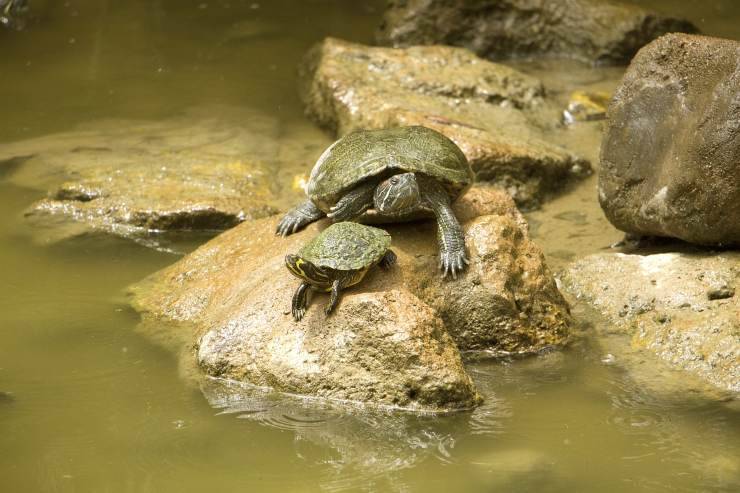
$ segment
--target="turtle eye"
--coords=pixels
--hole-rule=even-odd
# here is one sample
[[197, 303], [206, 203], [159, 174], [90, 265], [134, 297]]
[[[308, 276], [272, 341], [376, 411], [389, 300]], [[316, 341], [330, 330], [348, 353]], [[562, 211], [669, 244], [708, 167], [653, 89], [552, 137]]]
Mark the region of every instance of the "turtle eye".
[[391, 186], [392, 185], [396, 185], [400, 182], [399, 181], [398, 177], [395, 176], [390, 179]]

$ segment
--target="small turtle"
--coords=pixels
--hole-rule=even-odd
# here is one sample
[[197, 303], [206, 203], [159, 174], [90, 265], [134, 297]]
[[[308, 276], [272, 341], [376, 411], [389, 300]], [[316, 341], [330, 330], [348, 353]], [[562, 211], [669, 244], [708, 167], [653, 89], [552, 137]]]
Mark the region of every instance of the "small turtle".
[[439, 132], [419, 125], [386, 129], [353, 132], [336, 141], [320, 157], [312, 170], [307, 187], [308, 200], [287, 213], [277, 227], [277, 233], [284, 236], [294, 233], [300, 228], [325, 216], [337, 222], [357, 219], [373, 207], [380, 220], [401, 221], [417, 217], [421, 213], [432, 213], [437, 218], [441, 268], [445, 277], [449, 273], [454, 277], [468, 265], [463, 232], [450, 206], [451, 202], [464, 193], [474, 181], [474, 174], [464, 154], [453, 142]]
[[292, 301], [292, 315], [297, 322], [302, 319], [306, 311], [308, 289], [331, 292], [330, 300], [325, 310], [327, 316], [336, 306], [342, 289], [360, 282], [370, 268], [378, 264], [386, 270], [396, 262], [396, 254], [389, 249], [391, 241], [390, 235], [385, 230], [350, 222], [344, 222], [331, 225], [301, 249], [297, 255], [286, 255], [285, 260], [287, 268], [297, 277], [303, 281], [294, 294]]

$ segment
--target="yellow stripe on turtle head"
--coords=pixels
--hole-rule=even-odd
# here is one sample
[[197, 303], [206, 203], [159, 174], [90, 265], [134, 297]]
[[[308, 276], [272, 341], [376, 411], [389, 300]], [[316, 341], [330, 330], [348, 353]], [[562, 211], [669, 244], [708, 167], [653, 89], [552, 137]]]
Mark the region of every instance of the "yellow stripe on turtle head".
[[296, 255], [287, 255], [285, 258], [286, 267], [296, 276], [308, 282], [318, 284], [324, 284], [330, 281], [329, 277], [320, 269], [311, 263]]

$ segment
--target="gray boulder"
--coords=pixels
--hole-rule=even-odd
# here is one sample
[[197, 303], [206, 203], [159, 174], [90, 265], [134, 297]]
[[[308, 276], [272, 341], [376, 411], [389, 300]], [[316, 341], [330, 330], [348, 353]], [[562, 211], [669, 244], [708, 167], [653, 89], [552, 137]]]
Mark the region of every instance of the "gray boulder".
[[290, 393], [429, 411], [441, 411], [473, 407], [480, 399], [463, 366], [458, 349], [483, 349], [506, 354], [525, 354], [566, 343], [570, 318], [568, 306], [561, 296], [538, 248], [527, 238], [526, 225], [510, 197], [498, 190], [475, 188], [455, 204], [466, 231], [471, 263], [466, 273], [455, 281], [441, 282], [437, 265], [436, 226], [429, 221], [389, 227], [399, 265], [386, 273], [375, 268], [362, 283], [346, 291], [336, 311], [329, 318], [324, 315], [325, 294], [315, 294], [304, 319], [295, 323], [290, 313], [290, 299], [299, 282], [285, 269], [284, 256], [297, 250], [329, 223], [323, 220], [288, 238], [275, 237], [276, 217], [247, 222], [215, 238], [185, 258], [132, 288], [133, 306], [144, 315], [144, 327], [155, 327], [157, 339], [167, 338], [161, 334], [173, 321], [172, 333], [186, 334], [187, 345], [196, 347], [197, 364], [208, 375], [242, 381]]
[[599, 200], [608, 220], [621, 230], [636, 235], [673, 237], [697, 244], [722, 245], [740, 244], [740, 63], [740, 42], [689, 35], [673, 34], [662, 37], [646, 47], [635, 57], [614, 97], [608, 113], [608, 123], [603, 140], [599, 181]]
[[733, 252], [718, 254], [688, 252], [639, 255], [616, 253], [594, 254], [576, 262], [564, 273], [564, 286], [567, 291], [591, 304], [618, 329], [631, 336], [633, 347], [649, 350], [673, 367], [688, 372], [713, 385], [725, 390], [740, 392], [740, 293], [736, 292], [740, 278], [740, 254]]
[[573, 58], [594, 63], [627, 63], [641, 47], [663, 34], [670, 32], [698, 32], [694, 25], [685, 20], [668, 17], [628, 4], [596, 0], [391, 0], [382, 25], [377, 35], [378, 43], [399, 47], [417, 45], [442, 44], [466, 47], [484, 58], [495, 59], [536, 55]]
[[535, 207], [548, 195], [561, 191], [569, 181], [587, 176], [590, 171], [590, 163], [551, 141], [553, 127], [560, 118], [560, 109], [549, 108], [544, 98], [544, 87], [539, 80], [508, 67], [481, 59], [466, 49], [440, 46], [416, 47], [404, 49], [371, 47], [328, 38], [308, 52], [301, 67], [301, 93], [309, 117], [340, 136], [354, 130], [406, 125], [422, 125], [439, 131], [455, 142], [465, 153], [478, 179], [494, 183], [508, 191], [520, 206]]

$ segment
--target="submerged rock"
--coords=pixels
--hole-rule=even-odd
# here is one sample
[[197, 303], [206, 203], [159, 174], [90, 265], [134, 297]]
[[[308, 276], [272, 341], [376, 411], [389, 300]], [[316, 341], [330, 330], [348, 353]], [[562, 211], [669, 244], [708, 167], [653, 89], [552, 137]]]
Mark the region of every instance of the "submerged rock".
[[309, 116], [321, 125], [343, 135], [354, 130], [406, 125], [422, 125], [439, 131], [455, 142], [465, 153], [478, 179], [492, 182], [506, 189], [521, 206], [534, 207], [547, 195], [562, 190], [569, 180], [587, 175], [591, 169], [588, 162], [547, 140], [545, 128], [558, 118], [539, 110], [545, 105], [543, 84], [538, 80], [508, 67], [483, 60], [464, 49], [440, 46], [400, 49], [369, 47], [329, 38], [311, 49], [301, 67], [301, 93]]
[[391, 0], [377, 37], [379, 43], [400, 47], [415, 45], [443, 44], [466, 47], [482, 57], [493, 59], [538, 55], [572, 58], [594, 63], [626, 63], [644, 45], [663, 34], [670, 32], [697, 32], [696, 27], [686, 20], [668, 17], [628, 4], [594, 0], [453, 0]]
[[607, 218], [620, 230], [636, 235], [673, 237], [697, 244], [740, 244], [740, 63], [740, 42], [706, 37], [673, 34], [662, 37], [643, 49], [634, 59], [614, 97], [602, 146], [599, 182], [599, 199]]
[[293, 253], [330, 223], [323, 220], [288, 238], [275, 237], [276, 219], [270, 218], [244, 223], [209, 242], [179, 262], [133, 287], [133, 305], [148, 320], [177, 322], [195, 328], [198, 364], [209, 375], [239, 380], [285, 392], [422, 410], [437, 411], [472, 407], [479, 398], [464, 368], [457, 348], [522, 353], [533, 352], [566, 342], [569, 311], [537, 247], [528, 239], [524, 221], [511, 200], [504, 192], [475, 188], [456, 204], [456, 213], [464, 222], [472, 265], [457, 281], [442, 282], [437, 266], [436, 227], [431, 221], [389, 227], [399, 264], [388, 272], [373, 269], [362, 283], [345, 291], [334, 314], [326, 318], [322, 309], [327, 300], [325, 294], [315, 294], [303, 321], [293, 322], [289, 302], [299, 282], [285, 268], [284, 255]]
[[722, 389], [740, 392], [740, 298], [734, 293], [740, 277], [740, 254], [733, 252], [714, 254], [692, 252], [639, 255], [616, 253], [592, 255], [578, 261], [568, 270], [564, 279], [565, 289], [590, 303], [620, 329], [630, 334], [634, 346], [648, 349], [676, 368], [687, 371]]
[[563, 119], [566, 124], [573, 124], [579, 122], [601, 120], [606, 119], [606, 113], [611, 94], [600, 91], [595, 92], [579, 91], [574, 91], [571, 95], [567, 106], [563, 113]]

